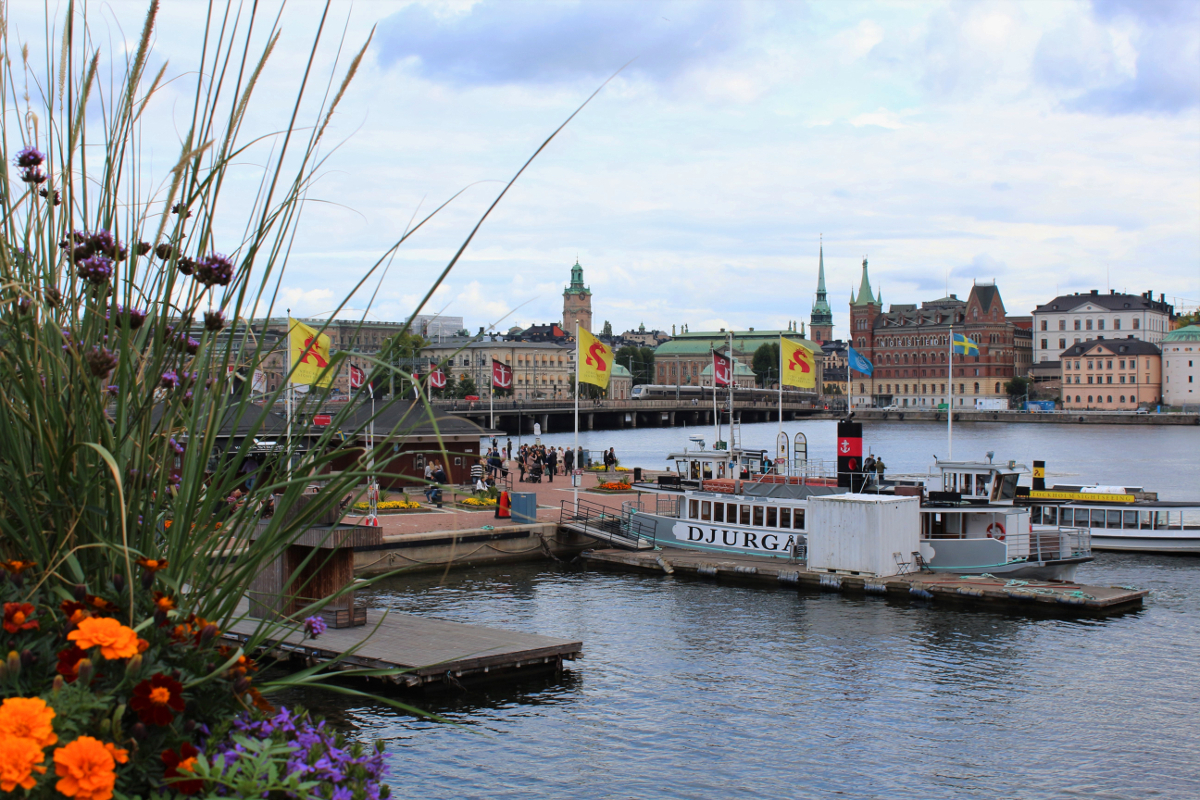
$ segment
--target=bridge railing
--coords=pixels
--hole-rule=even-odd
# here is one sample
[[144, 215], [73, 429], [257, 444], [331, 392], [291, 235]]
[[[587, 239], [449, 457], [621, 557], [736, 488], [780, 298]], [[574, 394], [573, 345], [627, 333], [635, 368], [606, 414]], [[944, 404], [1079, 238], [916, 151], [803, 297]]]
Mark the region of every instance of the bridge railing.
[[654, 525], [639, 520], [633, 515], [627, 516], [619, 512], [614, 514], [612, 509], [601, 505], [582, 501], [576, 502], [564, 500], [561, 507], [559, 525], [581, 529], [585, 534], [592, 530], [600, 537], [619, 544], [619, 539], [635, 548], [640, 540], [654, 542], [656, 533]]

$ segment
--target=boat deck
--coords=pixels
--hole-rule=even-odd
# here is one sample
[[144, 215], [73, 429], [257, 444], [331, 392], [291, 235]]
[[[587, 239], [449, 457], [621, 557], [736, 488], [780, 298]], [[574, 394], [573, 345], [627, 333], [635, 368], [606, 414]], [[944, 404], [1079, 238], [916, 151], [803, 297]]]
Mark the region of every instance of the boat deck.
[[[582, 642], [529, 633], [466, 624], [388, 611], [368, 610], [366, 626], [327, 629], [319, 638], [305, 640], [299, 627], [289, 627], [286, 634], [271, 640], [267, 646], [281, 656], [301, 658], [311, 663], [332, 661], [340, 657], [340, 663], [351, 678], [355, 669], [401, 669], [403, 673], [387, 678], [394, 683], [410, 687], [439, 683], [455, 684], [462, 678], [477, 678], [516, 670], [561, 669], [563, 660], [574, 660], [582, 654]], [[257, 628], [259, 620], [247, 617], [224, 633], [224, 638], [245, 644]]]
[[636, 551], [609, 549], [587, 551], [582, 555], [588, 565], [614, 569], [685, 575], [815, 590], [873, 594], [890, 597], [1008, 607], [1038, 613], [1106, 615], [1140, 608], [1149, 590], [1056, 582], [1014, 581], [988, 576], [958, 576], [924, 571], [886, 577], [809, 570], [802, 564], [776, 558], [738, 555], [716, 555], [675, 548], [664, 548], [657, 551]]

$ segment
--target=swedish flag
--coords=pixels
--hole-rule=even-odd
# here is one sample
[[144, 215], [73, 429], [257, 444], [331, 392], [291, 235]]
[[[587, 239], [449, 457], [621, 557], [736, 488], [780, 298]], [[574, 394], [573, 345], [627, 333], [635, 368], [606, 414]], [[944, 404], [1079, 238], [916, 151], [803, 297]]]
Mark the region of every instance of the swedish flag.
[[953, 336], [953, 351], [956, 354], [969, 355], [979, 355], [978, 345], [964, 335], [956, 333]]

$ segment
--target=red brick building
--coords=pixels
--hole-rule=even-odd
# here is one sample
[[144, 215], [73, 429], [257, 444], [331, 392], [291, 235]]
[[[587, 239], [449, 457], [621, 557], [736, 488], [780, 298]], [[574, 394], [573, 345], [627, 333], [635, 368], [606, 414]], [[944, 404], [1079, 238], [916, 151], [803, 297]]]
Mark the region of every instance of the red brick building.
[[1008, 397], [1003, 386], [1015, 375], [1014, 324], [1008, 320], [998, 288], [992, 284], [974, 284], [965, 302], [954, 295], [920, 304], [894, 304], [884, 313], [881, 298], [872, 292], [865, 258], [859, 292], [850, 299], [850, 339], [854, 348], [874, 364], [873, 376], [852, 373], [854, 406], [936, 407], [948, 400], [949, 338], [951, 329], [978, 344], [978, 355], [954, 355], [954, 408], [974, 408], [977, 400]]

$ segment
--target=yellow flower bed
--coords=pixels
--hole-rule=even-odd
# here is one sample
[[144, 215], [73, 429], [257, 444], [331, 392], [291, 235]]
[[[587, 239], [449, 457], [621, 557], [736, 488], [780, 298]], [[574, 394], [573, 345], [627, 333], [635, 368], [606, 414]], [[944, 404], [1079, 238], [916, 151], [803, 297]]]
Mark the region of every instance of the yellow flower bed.
[[620, 466], [616, 466], [614, 471], [623, 472], [630, 472], [629, 468]]
[[[377, 510], [404, 510], [417, 509], [421, 508], [420, 504], [414, 501], [403, 500], [405, 501], [385, 501], [377, 503]], [[355, 510], [368, 511], [370, 508], [369, 504], [364, 502], [360, 502], [352, 505]]]
[[462, 505], [484, 507], [497, 506], [497, 500], [492, 498], [486, 498], [468, 497], [460, 501]]

